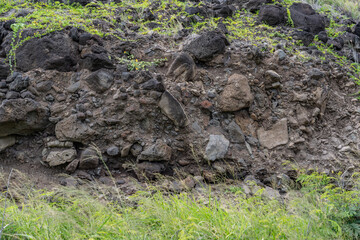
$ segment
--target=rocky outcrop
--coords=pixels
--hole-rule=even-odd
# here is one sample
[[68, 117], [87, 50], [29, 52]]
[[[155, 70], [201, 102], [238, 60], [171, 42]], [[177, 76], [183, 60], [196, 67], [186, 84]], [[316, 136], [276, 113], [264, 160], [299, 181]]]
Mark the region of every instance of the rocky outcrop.
[[12, 99], [8, 100], [4, 100], [0, 106], [0, 137], [6, 136], [14, 134], [22, 135], [26, 135], [43, 129], [47, 126], [48, 122], [49, 114], [49, 109], [43, 106], [39, 103], [31, 99]]
[[56, 124], [55, 131], [56, 136], [58, 140], [64, 141], [85, 142], [89, 142], [91, 139], [95, 137], [96, 132], [92, 129], [86, 124], [78, 119], [76, 115], [73, 115], [69, 117], [64, 119], [58, 123]]
[[302, 30], [315, 34], [325, 30], [325, 21], [323, 17], [317, 13], [316, 12], [309, 4], [301, 3], [295, 3], [290, 6], [289, 11], [290, 9], [290, 15], [295, 27], [301, 28]]
[[66, 34], [61, 32], [57, 32], [54, 34], [50, 34], [45, 36], [41, 38], [34, 38], [27, 41], [17, 49], [16, 53], [17, 57], [17, 69], [25, 72], [33, 69], [40, 68], [51, 70], [66, 71], [73, 71], [78, 60], [78, 55], [76, 47], [74, 43], [70, 37]]
[[275, 26], [277, 25], [284, 24], [285, 22], [286, 10], [284, 7], [276, 5], [265, 5], [260, 8], [260, 9], [258, 18], [260, 22], [263, 22], [271, 26]]

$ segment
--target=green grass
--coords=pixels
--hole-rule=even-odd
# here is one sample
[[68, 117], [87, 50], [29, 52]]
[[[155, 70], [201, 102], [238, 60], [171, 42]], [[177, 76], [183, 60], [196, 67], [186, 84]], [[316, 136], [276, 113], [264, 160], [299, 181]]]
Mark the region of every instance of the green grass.
[[[292, 191], [284, 201], [266, 198], [262, 188], [252, 196], [246, 197], [240, 187], [233, 186], [221, 193], [213, 193], [209, 191], [203, 195], [188, 193], [176, 194], [172, 195], [152, 189], [140, 192], [130, 197], [126, 197], [120, 194], [113, 195], [114, 189], [91, 185], [86, 185], [82, 187], [91, 186], [91, 190], [80, 190], [73, 188], [58, 188], [51, 190], [36, 190], [27, 185], [25, 180], [21, 180], [19, 185], [10, 184], [5, 217], [3, 239], [148, 239], [359, 239], [360, 227], [358, 220], [360, 208], [359, 190], [355, 188], [351, 190], [346, 190], [337, 186], [338, 178], [332, 178], [316, 172], [310, 175], [301, 175], [298, 180], [303, 186], [302, 191]], [[4, 206], [4, 193], [0, 199], [0, 205]], [[353, 179], [354, 186], [358, 186], [358, 180]], [[5, 209], [0, 207], [1, 212]]]
[[[284, 39], [288, 42], [286, 50], [289, 55], [295, 55], [302, 61], [308, 60], [297, 48], [298, 43], [289, 36], [282, 34], [276, 34], [276, 28], [262, 24], [256, 24], [257, 15], [241, 10], [235, 11], [234, 16], [224, 19], [211, 17], [205, 18], [199, 15], [200, 21], [184, 24], [179, 20], [189, 16], [185, 11], [186, 4], [178, 0], [165, 0], [161, 1], [149, 0], [144, 1], [134, 0], [124, 0], [119, 3], [102, 4], [101, 2], [84, 6], [63, 4], [56, 1], [45, 3], [35, 3], [29, 0], [0, 0], [0, 14], [12, 10], [12, 14], [0, 16], [0, 21], [15, 19], [16, 22], [12, 25], [13, 32], [12, 47], [7, 56], [8, 62], [12, 70], [16, 70], [16, 51], [23, 43], [32, 38], [39, 38], [51, 32], [61, 30], [67, 27], [77, 27], [93, 34], [103, 37], [110, 36], [118, 38], [124, 41], [135, 41], [135, 39], [125, 38], [123, 32], [123, 27], [127, 25], [139, 27], [138, 33], [142, 35], [152, 34], [154, 32], [166, 36], [174, 36], [182, 29], [191, 29], [194, 33], [217, 28], [218, 23], [223, 22], [230, 32], [227, 36], [230, 41], [237, 40], [246, 41], [253, 45], [257, 46], [266, 52], [273, 52], [276, 46]], [[139, 59], [139, 63], [122, 56], [119, 61], [128, 63], [129, 68], [133, 70], [145, 68], [158, 60], [146, 61]], [[154, 21], [161, 26], [151, 30], [142, 18], [142, 14], [146, 8], [151, 8], [156, 17]], [[336, 57], [343, 68], [343, 60], [338, 58], [331, 47], [323, 46], [318, 42], [313, 43], [331, 58]], [[330, 36], [335, 37], [342, 33], [338, 29], [342, 25], [335, 23], [334, 19], [330, 18], [331, 24], [327, 30]], [[343, 0], [308, 0], [321, 6], [321, 12], [326, 13], [330, 3]], [[350, 75], [358, 83], [360, 74], [356, 68], [348, 67]], [[15, 17], [17, 12], [25, 8], [32, 11], [28, 15], [21, 17]], [[24, 30], [31, 28], [35, 33], [31, 36], [23, 36]], [[346, 6], [351, 3], [355, 10], [358, 3], [350, 0], [340, 6]], [[177, 43], [169, 38], [169, 46], [177, 47]], [[287, 0], [284, 3], [288, 8], [295, 0]], [[340, 16], [338, 9], [330, 9], [335, 11], [333, 17]], [[327, 56], [320, 60], [328, 60]], [[292, 25], [291, 18], [288, 25]], [[347, 60], [346, 65], [351, 65]], [[266, 49], [263, 48], [266, 43]]]

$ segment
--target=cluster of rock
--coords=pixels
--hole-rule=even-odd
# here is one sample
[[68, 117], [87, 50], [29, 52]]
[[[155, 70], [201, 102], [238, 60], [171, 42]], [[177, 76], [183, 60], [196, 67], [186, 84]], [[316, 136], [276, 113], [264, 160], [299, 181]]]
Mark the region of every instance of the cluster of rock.
[[[280, 48], [274, 53], [262, 53], [258, 48], [244, 41], [234, 40], [231, 45], [222, 31], [209, 31], [198, 35], [192, 34], [185, 39], [179, 49], [175, 51], [168, 48], [167, 40], [159, 36], [136, 36], [136, 41], [124, 41], [114, 38], [103, 39], [74, 28], [68, 28], [48, 35], [40, 39], [35, 38], [24, 43], [17, 51], [17, 69], [12, 74], [4, 61], [0, 66], [0, 104], [0, 144], [1, 158], [17, 160], [61, 168], [72, 174], [83, 176], [85, 171], [92, 176], [102, 176], [106, 173], [103, 162], [112, 169], [135, 174], [140, 179], [153, 179], [158, 174], [188, 176], [212, 182], [223, 176], [235, 178], [259, 179], [268, 184], [280, 171], [294, 177], [288, 169], [282, 165], [284, 160], [295, 161], [302, 167], [316, 166], [328, 170], [340, 171], [358, 160], [360, 109], [357, 103], [348, 95], [356, 90], [355, 84], [349, 80], [342, 68], [332, 63], [324, 64], [314, 59], [303, 64]], [[298, 3], [289, 8], [294, 25], [311, 34], [318, 34], [326, 28], [322, 17], [306, 5]], [[129, 72], [126, 66], [115, 61], [117, 56], [123, 56], [125, 50], [130, 52], [140, 59], [150, 59], [155, 56], [166, 57], [170, 60], [165, 67], [146, 71]], [[279, 5], [256, 5], [253, 0], [246, 5], [254, 11], [259, 7], [259, 19], [273, 25], [284, 24], [286, 11]], [[6, 21], [0, 29], [0, 40], [3, 56], [9, 53], [10, 30]], [[232, 7], [218, 9], [219, 14], [230, 14]], [[157, 38], [158, 46], [154, 47], [153, 38]], [[188, 8], [191, 12], [200, 10]]]

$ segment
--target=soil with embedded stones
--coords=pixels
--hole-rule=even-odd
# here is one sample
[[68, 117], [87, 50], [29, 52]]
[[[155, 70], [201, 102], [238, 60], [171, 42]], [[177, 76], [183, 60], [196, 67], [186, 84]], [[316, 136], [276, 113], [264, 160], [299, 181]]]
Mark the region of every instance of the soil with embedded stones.
[[[108, 174], [105, 163], [119, 184], [124, 184], [130, 176], [140, 181], [155, 180], [161, 175], [176, 177], [184, 182], [187, 187], [194, 187], [196, 181], [215, 182], [224, 178], [253, 179], [268, 185], [277, 178], [295, 179], [293, 168], [283, 162], [293, 163], [299, 168], [317, 168], [326, 172], [351, 171], [359, 167], [360, 107], [357, 99], [351, 95], [359, 88], [347, 75], [347, 70], [330, 61], [326, 63], [314, 59], [304, 62], [286, 53], [282, 46], [277, 46], [275, 53], [265, 52], [246, 41], [236, 40], [229, 42], [222, 28], [197, 34], [185, 33], [175, 40], [180, 48], [169, 48], [168, 38], [155, 33], [143, 36], [135, 33], [123, 40], [112, 37], [101, 38], [74, 28], [69, 28], [49, 34], [41, 39], [34, 38], [24, 43], [17, 51], [17, 68], [12, 73], [5, 60], [10, 48], [11, 30], [4, 21], [0, 26], [1, 59], [0, 68], [0, 162], [4, 169], [16, 168], [32, 174], [44, 185], [50, 179], [65, 185], [76, 184], [67, 177], [58, 174], [62, 173], [88, 180], [99, 179], [107, 183]], [[326, 17], [315, 12], [309, 5], [297, 3], [290, 7], [291, 16], [297, 30], [296, 37], [309, 45], [317, 33], [345, 55], [350, 51], [344, 43], [350, 38], [359, 39], [359, 23], [353, 32], [346, 32], [341, 39], [329, 39], [325, 32]], [[247, 7], [252, 11], [260, 10], [259, 18], [270, 25], [279, 26], [286, 32], [286, 11], [281, 5], [264, 5], [266, 1], [251, 1], [241, 6], [234, 4], [225, 4], [220, 8], [211, 8], [219, 14], [231, 15], [233, 10], [242, 7]], [[115, 61], [116, 57], [124, 55], [125, 50], [143, 61], [150, 61], [155, 58], [168, 58], [167, 63], [147, 70], [128, 71], [128, 67]], [[300, 46], [302, 50], [310, 55], [318, 53], [312, 47]], [[167, 181], [169, 188], [176, 188], [176, 183]]]

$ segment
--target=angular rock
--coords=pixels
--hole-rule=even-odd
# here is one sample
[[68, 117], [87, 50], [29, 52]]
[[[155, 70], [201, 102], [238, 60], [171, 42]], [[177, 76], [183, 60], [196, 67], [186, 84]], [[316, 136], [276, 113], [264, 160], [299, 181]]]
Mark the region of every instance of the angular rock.
[[309, 73], [307, 73], [310, 78], [313, 79], [318, 80], [324, 77], [325, 75], [324, 73], [317, 68], [312, 68], [312, 69], [307, 72]]
[[171, 154], [172, 150], [171, 147], [170, 147], [160, 139], [158, 139], [155, 144], [151, 145], [150, 147], [146, 149], [139, 155], [137, 159], [143, 161], [169, 161], [171, 158]]
[[20, 93], [13, 91], [8, 91], [6, 94], [5, 98], [8, 99], [15, 99], [20, 98]]
[[1, 63], [0, 64], [0, 79], [6, 79], [10, 73], [11, 71], [10, 72], [10, 67], [8, 65]]
[[255, 13], [260, 10], [261, 6], [266, 4], [274, 2], [271, 0], [251, 0], [249, 1], [243, 5], [244, 8], [252, 13]]
[[114, 69], [115, 67], [109, 58], [107, 54], [103, 53], [98, 54], [90, 53], [85, 55], [84, 55], [80, 62], [80, 68], [83, 69], [88, 69], [91, 71], [95, 71], [103, 68], [110, 69]]
[[208, 61], [212, 59], [216, 54], [219, 54], [224, 53], [226, 45], [229, 45], [229, 43], [225, 36], [221, 33], [213, 31], [211, 31], [203, 34], [197, 37], [184, 45], [184, 51], [189, 52], [192, 56], [193, 54], [194, 58], [200, 61]]
[[263, 22], [271, 26], [274, 26], [285, 23], [286, 10], [284, 7], [276, 5], [263, 5], [260, 9], [258, 18], [260, 22]]
[[143, 163], [138, 163], [136, 168], [135, 172], [138, 178], [144, 180], [151, 180], [155, 178], [156, 174], [159, 174], [165, 170], [165, 165], [161, 163], [147, 162], [141, 162]]
[[308, 46], [312, 43], [314, 39], [314, 35], [312, 33], [305, 31], [297, 31], [293, 32], [292, 36], [295, 40], [300, 41], [303, 45]]
[[355, 36], [356, 34], [359, 38], [360, 36], [360, 22], [358, 23], [357, 24], [355, 27], [354, 32]]
[[76, 170], [79, 164], [80, 159], [79, 161], [79, 159], [76, 159], [74, 160], [67, 165], [65, 171], [69, 173], [74, 173]]
[[328, 35], [327, 35], [326, 31], [322, 31], [318, 33], [318, 39], [324, 43], [327, 43], [328, 39]]
[[102, 93], [109, 89], [113, 83], [113, 81], [114, 77], [112, 73], [107, 70], [105, 70], [101, 69], [93, 73], [85, 79], [89, 86], [92, 90], [98, 93]]
[[0, 140], [0, 152], [4, 151], [7, 148], [14, 145], [16, 142], [15, 136], [7, 136], [5, 137], [1, 137]]
[[89, 147], [89, 148], [84, 149], [82, 153], [81, 154], [79, 165], [79, 169], [92, 169], [96, 168], [99, 164], [100, 159], [98, 154], [94, 148]]
[[215, 17], [221, 17], [225, 18], [229, 17], [233, 15], [235, 9], [231, 6], [227, 5], [217, 5], [219, 6], [214, 7], [215, 15]]
[[71, 116], [62, 120], [56, 124], [55, 129], [56, 138], [62, 141], [84, 142], [86, 142], [93, 138], [96, 133], [93, 129], [92, 129], [86, 124], [78, 120], [76, 115], [71, 115]]
[[285, 59], [287, 55], [286, 54], [282, 49], [279, 49], [274, 52], [275, 58], [276, 56], [278, 60], [281, 61]]
[[49, 113], [49, 109], [43, 106], [37, 102], [31, 99], [12, 99], [3, 101], [0, 107], [0, 137], [5, 136], [12, 135], [10, 134], [26, 135], [45, 128], [48, 123]]
[[60, 32], [56, 32], [45, 36], [41, 38], [33, 38], [27, 41], [17, 49], [16, 53], [17, 65], [17, 69], [18, 69], [24, 72], [37, 68], [42, 68], [48, 70], [56, 70], [64, 72], [73, 71], [77, 62], [78, 56], [78, 52], [76, 47], [73, 43], [72, 39], [66, 34]]
[[222, 135], [210, 135], [209, 141], [206, 147], [205, 152], [205, 158], [208, 160], [213, 161], [224, 158], [228, 150], [228, 149], [230, 142]]
[[247, 78], [244, 75], [234, 74], [229, 78], [227, 85], [221, 94], [218, 99], [218, 106], [221, 111], [228, 112], [236, 111], [250, 106], [254, 98], [251, 92], [250, 86], [249, 86]]
[[180, 127], [184, 127], [188, 124], [188, 120], [185, 112], [183, 108], [176, 98], [167, 91], [165, 91], [162, 95], [160, 100], [158, 104], [163, 113], [164, 114], [173, 121], [176, 126]]
[[72, 148], [72, 149], [59, 150], [55, 151], [50, 151], [48, 155], [44, 161], [48, 163], [50, 167], [57, 166], [67, 163], [71, 162], [75, 159], [77, 154], [75, 149]]
[[302, 30], [315, 34], [317, 34], [322, 31], [325, 31], [325, 21], [323, 17], [316, 13], [314, 9], [308, 4], [302, 3], [293, 3], [290, 7], [290, 15], [295, 27], [301, 28]]
[[229, 124], [228, 129], [228, 130], [230, 137], [230, 141], [234, 143], [244, 143], [245, 141], [245, 136], [240, 127], [235, 121], [233, 121]]
[[92, 2], [92, 0], [69, 0], [68, 3], [70, 4], [77, 3], [83, 6], [87, 6], [86, 5]]
[[192, 15], [200, 13], [201, 11], [199, 7], [186, 7], [185, 10], [186, 13], [190, 15]]
[[265, 73], [266, 82], [268, 83], [272, 83], [277, 82], [281, 80], [281, 76], [276, 72], [272, 70], [267, 70]]
[[340, 37], [335, 37], [337, 38], [330, 39], [327, 41], [327, 45], [330, 46], [331, 46], [335, 49], [339, 51], [340, 50], [344, 47], [344, 40]]
[[165, 88], [163, 84], [157, 80], [155, 79], [151, 79], [149, 80], [144, 83], [140, 85], [140, 88], [146, 90], [152, 90], [160, 92], [164, 92], [165, 90]]
[[285, 118], [280, 120], [275, 124], [273, 125], [271, 129], [267, 130], [263, 128], [259, 128], [257, 131], [258, 138], [261, 145], [269, 149], [271, 149], [281, 145], [287, 144], [289, 138], [288, 136], [287, 119]]
[[175, 81], [183, 82], [190, 81], [195, 77], [196, 71], [196, 66], [194, 61], [191, 56], [187, 53], [180, 53], [175, 59], [169, 68], [167, 75], [174, 78]]
[[[25, 76], [24, 77], [20, 74], [16, 74], [16, 75], [9, 85], [9, 89], [12, 91], [16, 91], [19, 92], [25, 89], [29, 86], [29, 81], [30, 81], [29, 77]], [[9, 77], [12, 78], [12, 77], [13, 76]]]
[[153, 14], [149, 8], [146, 8], [143, 13], [143, 17], [144, 21], [152, 21], [156, 19], [155, 15]]

